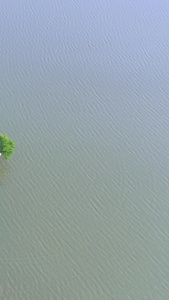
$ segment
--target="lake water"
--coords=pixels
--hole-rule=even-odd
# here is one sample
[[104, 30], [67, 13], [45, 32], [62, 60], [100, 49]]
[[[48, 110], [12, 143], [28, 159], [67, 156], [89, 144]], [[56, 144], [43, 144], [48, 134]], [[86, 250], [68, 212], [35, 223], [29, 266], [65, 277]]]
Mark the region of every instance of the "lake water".
[[169, 63], [168, 59], [169, 47], [169, 6], [167, 0], [134, 1], [117, 0], [85, 0], [52, 0], [46, 1], [30, 0], [0, 1], [0, 131], [14, 140], [17, 146], [13, 157], [8, 162], [0, 159], [0, 299], [5, 300], [162, 300], [168, 299], [169, 291], [169, 98]]

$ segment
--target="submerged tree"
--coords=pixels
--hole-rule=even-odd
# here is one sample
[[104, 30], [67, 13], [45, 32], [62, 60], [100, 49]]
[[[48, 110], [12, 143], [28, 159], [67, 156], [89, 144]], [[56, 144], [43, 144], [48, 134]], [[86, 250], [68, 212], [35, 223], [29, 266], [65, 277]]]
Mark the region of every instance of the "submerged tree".
[[11, 156], [13, 153], [15, 146], [15, 144], [13, 140], [8, 138], [6, 135], [0, 134], [0, 157], [2, 154], [7, 161]]

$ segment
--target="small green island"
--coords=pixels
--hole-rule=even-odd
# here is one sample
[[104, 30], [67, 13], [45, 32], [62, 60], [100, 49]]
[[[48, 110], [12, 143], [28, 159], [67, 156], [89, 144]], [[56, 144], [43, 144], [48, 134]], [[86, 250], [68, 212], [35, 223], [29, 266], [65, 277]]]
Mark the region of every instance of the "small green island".
[[15, 142], [11, 139], [9, 139], [6, 135], [0, 134], [0, 156], [3, 156], [7, 161], [13, 154], [15, 146]]

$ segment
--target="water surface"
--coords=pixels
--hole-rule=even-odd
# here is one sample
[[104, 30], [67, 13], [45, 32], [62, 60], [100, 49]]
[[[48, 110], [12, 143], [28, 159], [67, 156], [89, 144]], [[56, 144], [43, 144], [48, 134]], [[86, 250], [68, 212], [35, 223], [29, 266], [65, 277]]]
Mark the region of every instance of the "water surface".
[[169, 188], [168, 184], [169, 164], [169, 117], [168, 56], [169, 44], [168, 37], [169, 23], [168, 19], [169, 9], [167, 1], [80, 1], [76, 0], [64, 1], [24, 1], [16, 0], [14, 5], [8, 0], [2, 0], [0, 6], [0, 66], [0, 101], [1, 132], [14, 139], [17, 145], [15, 154], [8, 163], [0, 160], [0, 299], [19, 300], [91, 299], [138, 300], [163, 300], [168, 298], [169, 284], [169, 224], [168, 217], [169, 209], [168, 200]]

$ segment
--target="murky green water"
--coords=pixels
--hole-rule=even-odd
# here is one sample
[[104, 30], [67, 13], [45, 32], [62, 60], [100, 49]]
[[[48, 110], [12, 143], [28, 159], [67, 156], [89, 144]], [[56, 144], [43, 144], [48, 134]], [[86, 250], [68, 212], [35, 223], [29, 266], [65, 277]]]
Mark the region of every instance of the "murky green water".
[[169, 291], [169, 206], [168, 202], [169, 188], [169, 121], [168, 52], [169, 48], [168, 35], [169, 24], [168, 19], [169, 8], [167, 1], [94, 1], [16, 1], [2, 0], [0, 6], [0, 131], [15, 140], [17, 147], [14, 156], [7, 162], [0, 160], [0, 299], [5, 300], [70, 300], [108, 299], [119, 300], [167, 300]]

